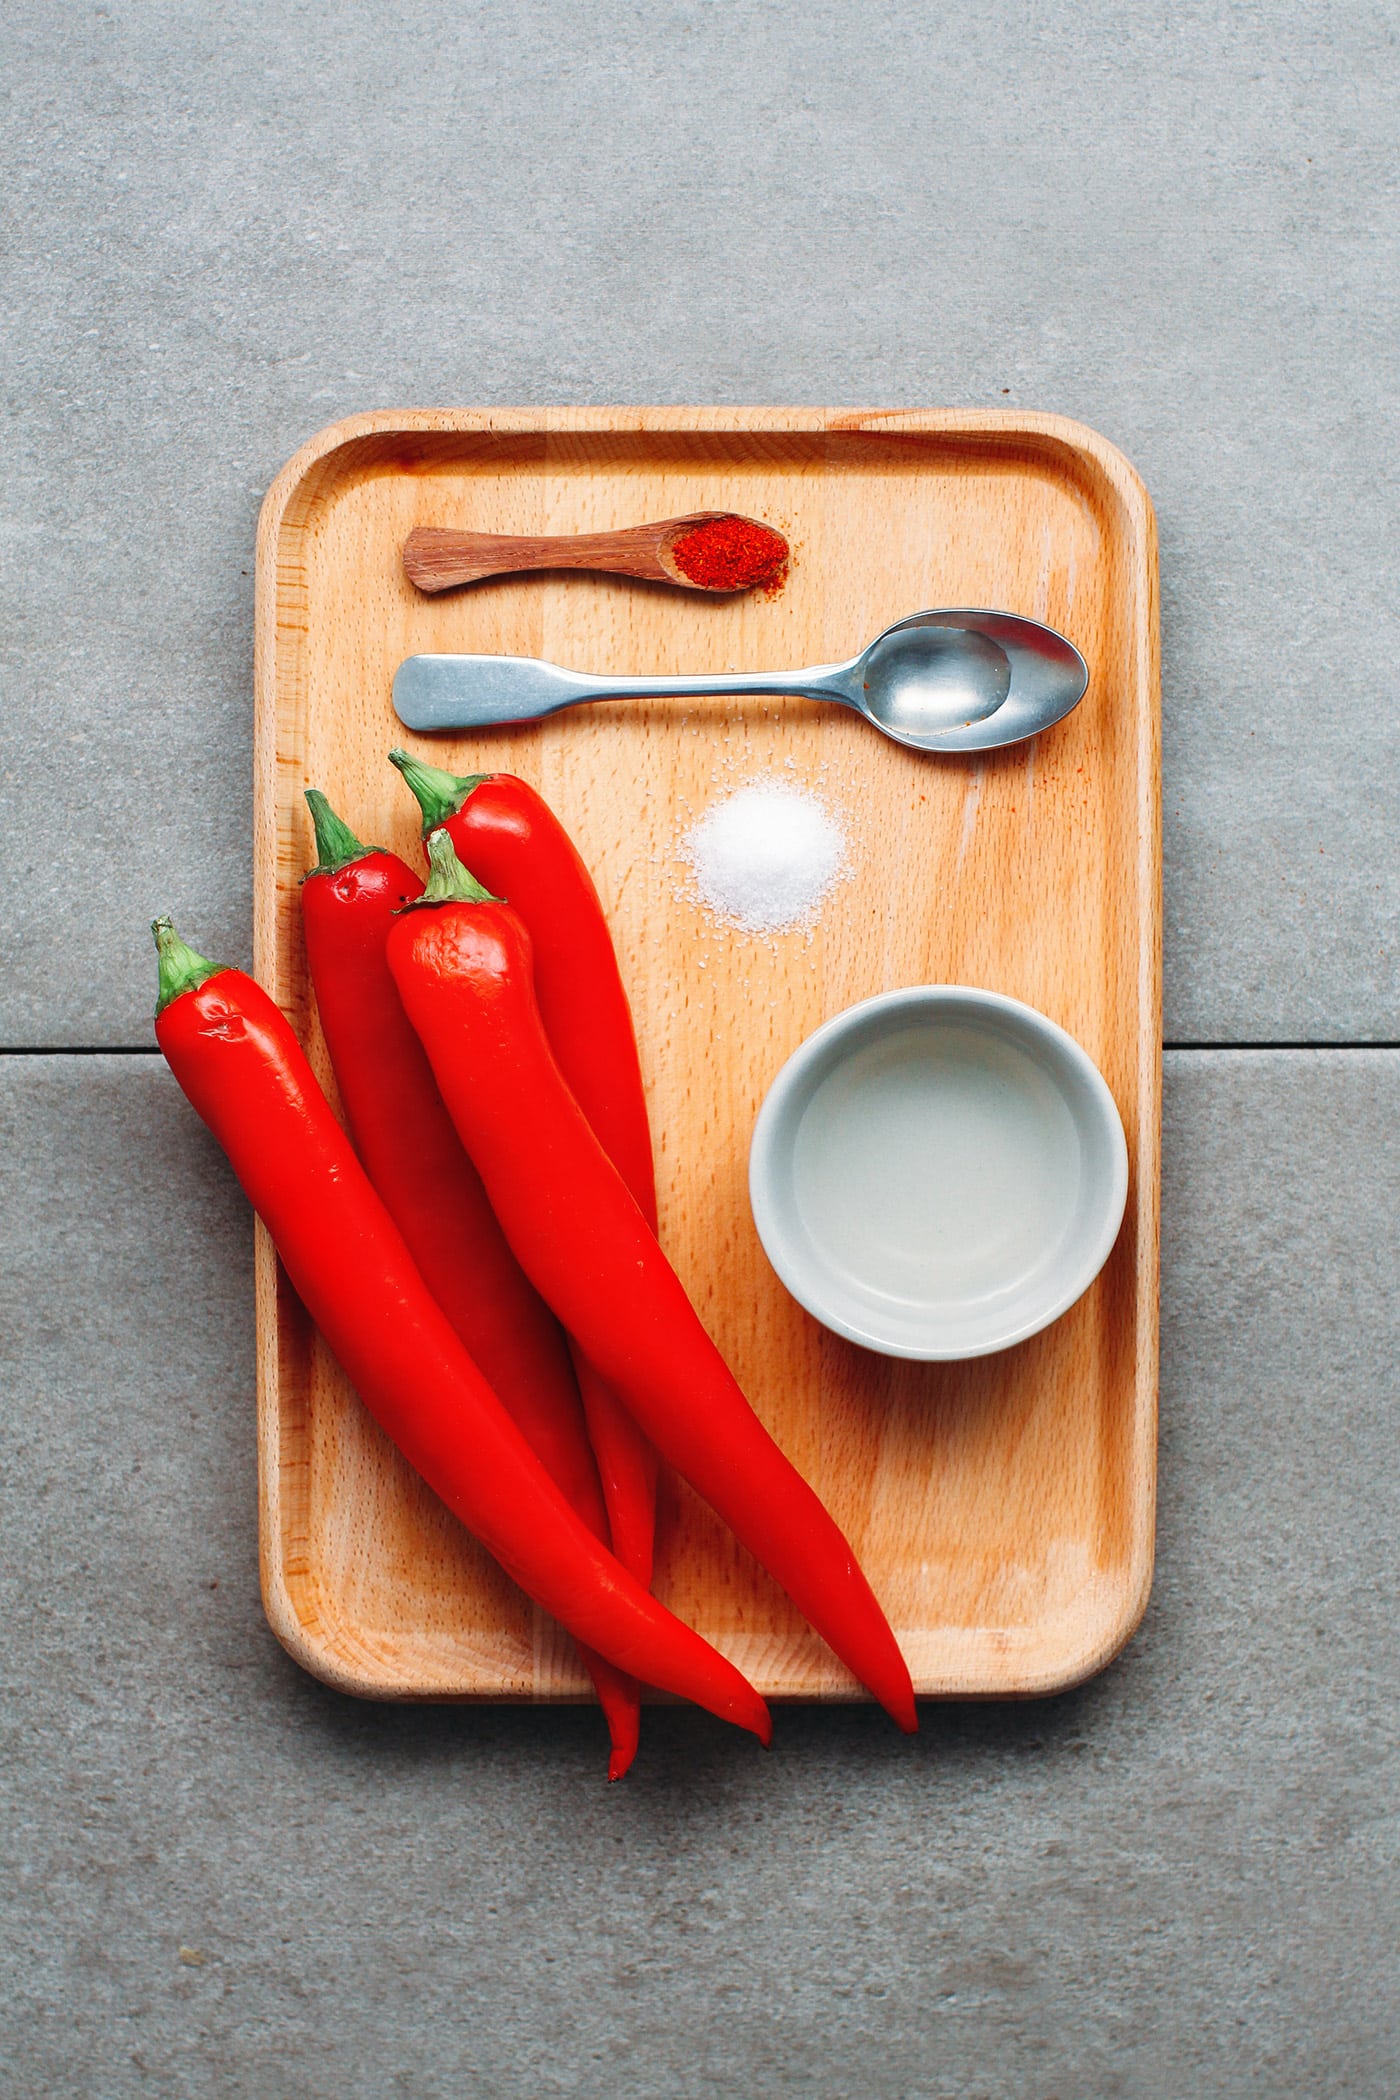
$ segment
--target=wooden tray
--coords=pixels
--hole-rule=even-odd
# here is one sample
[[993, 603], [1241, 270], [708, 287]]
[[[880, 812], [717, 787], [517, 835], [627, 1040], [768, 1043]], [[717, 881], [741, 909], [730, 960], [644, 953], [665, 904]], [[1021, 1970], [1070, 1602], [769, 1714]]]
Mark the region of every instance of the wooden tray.
[[[327, 1072], [304, 969], [296, 885], [312, 856], [302, 788], [319, 784], [362, 836], [414, 855], [416, 810], [384, 753], [403, 740], [457, 772], [512, 769], [539, 785], [578, 841], [607, 905], [636, 1016], [655, 1132], [665, 1247], [754, 1404], [850, 1535], [926, 1695], [1045, 1693], [1085, 1678], [1115, 1654], [1140, 1619], [1150, 1585], [1154, 1512], [1160, 1027], [1157, 591], [1154, 519], [1144, 486], [1122, 456], [1089, 429], [1055, 417], [1003, 413], [668, 409], [412, 411], [354, 417], [318, 435], [281, 472], [262, 509], [258, 556], [255, 866], [255, 968]], [[1104, 1070], [1124, 1118], [1133, 1172], [1124, 1229], [1101, 1279], [1060, 1323], [1015, 1350], [964, 1365], [911, 1365], [865, 1353], [823, 1331], [783, 1292], [757, 1244], [745, 1190], [754, 1113], [779, 1065], [818, 1022], [875, 990], [926, 981], [966, 981], [1026, 999], [1072, 1032]], [[570, 1699], [588, 1696], [569, 1641], [516, 1591], [389, 1447], [327, 1356], [260, 1237], [257, 1268], [262, 1581], [269, 1621], [292, 1655], [332, 1685], [380, 1698]], [[918, 758], [841, 711], [798, 701], [616, 704], [485, 738], [406, 738], [389, 706], [392, 671], [417, 650], [532, 653], [597, 672], [786, 666], [845, 657], [894, 618], [927, 606], [997, 606], [1046, 620], [1077, 642], [1092, 672], [1077, 713], [1035, 743], [980, 759]], [[712, 600], [589, 574], [511, 579], [428, 600], [403, 580], [399, 548], [416, 524], [536, 533], [604, 529], [709, 507], [731, 508], [779, 523], [795, 547], [790, 583], [777, 599]], [[855, 845], [854, 870], [811, 931], [763, 941], [720, 930], [686, 894], [677, 840], [724, 784], [769, 772], [816, 786], [840, 810]], [[856, 1698], [860, 1691], [751, 1560], [683, 1486], [663, 1488], [657, 1590], [773, 1697]]]

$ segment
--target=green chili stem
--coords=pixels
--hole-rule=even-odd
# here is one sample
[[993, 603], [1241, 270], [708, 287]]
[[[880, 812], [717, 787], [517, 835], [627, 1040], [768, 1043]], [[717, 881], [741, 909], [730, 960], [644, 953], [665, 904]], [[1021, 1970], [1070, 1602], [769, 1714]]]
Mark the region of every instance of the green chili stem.
[[154, 920], [151, 927], [158, 953], [158, 999], [156, 1011], [158, 1017], [177, 997], [196, 988], [228, 966], [212, 962], [188, 946], [178, 935], [170, 918], [163, 915]]
[[382, 849], [363, 844], [333, 809], [322, 791], [312, 788], [305, 791], [305, 799], [309, 807], [314, 825], [317, 861], [302, 880], [318, 875], [334, 874], [356, 861]]
[[427, 842], [430, 872], [422, 895], [402, 908], [406, 911], [456, 902], [492, 903], [501, 901], [479, 883], [459, 860], [447, 830], [439, 828], [431, 833]]
[[427, 765], [400, 747], [389, 753], [389, 760], [400, 772], [419, 803], [422, 814], [422, 834], [424, 838], [460, 811], [471, 794], [489, 775], [456, 776], [442, 769]]

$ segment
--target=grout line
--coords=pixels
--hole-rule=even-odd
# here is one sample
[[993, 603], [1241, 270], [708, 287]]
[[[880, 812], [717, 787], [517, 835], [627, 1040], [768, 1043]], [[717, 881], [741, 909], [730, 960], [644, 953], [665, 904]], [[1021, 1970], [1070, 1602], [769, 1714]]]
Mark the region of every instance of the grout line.
[[[1400, 1050], [1400, 1039], [1376, 1039], [1364, 1041], [1295, 1040], [1225, 1041], [1166, 1041], [1162, 1046], [1164, 1053], [1202, 1053], [1315, 1052], [1342, 1051], [1352, 1053]], [[0, 1057], [158, 1057], [162, 1054], [158, 1044], [146, 1045], [68, 1045], [64, 1044], [0, 1045]]]
[[1361, 1052], [1372, 1051], [1392, 1051], [1400, 1049], [1400, 1040], [1378, 1039], [1357, 1042], [1288, 1040], [1233, 1042], [1164, 1042], [1163, 1052], [1259, 1052], [1282, 1051], [1290, 1052], [1335, 1051]]
[[0, 1057], [54, 1057], [58, 1056], [89, 1057], [104, 1056], [135, 1057], [158, 1056], [162, 1054], [157, 1044], [145, 1045], [111, 1045], [97, 1046], [49, 1045], [32, 1045], [0, 1046]]

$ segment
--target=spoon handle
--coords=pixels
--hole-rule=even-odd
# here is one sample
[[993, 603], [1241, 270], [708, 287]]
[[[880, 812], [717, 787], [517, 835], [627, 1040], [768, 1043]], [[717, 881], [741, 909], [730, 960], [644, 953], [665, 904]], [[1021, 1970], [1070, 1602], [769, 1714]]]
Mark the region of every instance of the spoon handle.
[[704, 696], [801, 697], [855, 705], [845, 683], [854, 665], [840, 663], [787, 672], [757, 673], [718, 672], [688, 676], [601, 677], [575, 672], [533, 658], [446, 654], [411, 656], [400, 665], [393, 684], [393, 704], [400, 719], [409, 729], [426, 730], [485, 728], [537, 720], [575, 704], [616, 699]]

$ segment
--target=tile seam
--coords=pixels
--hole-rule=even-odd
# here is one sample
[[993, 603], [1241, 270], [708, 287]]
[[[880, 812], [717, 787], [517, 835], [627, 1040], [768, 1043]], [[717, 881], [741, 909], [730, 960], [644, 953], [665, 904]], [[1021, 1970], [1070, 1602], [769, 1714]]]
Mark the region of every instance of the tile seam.
[[[1400, 1038], [1351, 1041], [1329, 1040], [1313, 1041], [1291, 1040], [1250, 1041], [1169, 1041], [1162, 1044], [1163, 1054], [1236, 1054], [1241, 1055], [1279, 1053], [1302, 1054], [1336, 1052], [1359, 1053], [1400, 1051]], [[161, 1056], [159, 1045], [62, 1045], [56, 1044], [20, 1045], [0, 1045], [0, 1058], [74, 1057], [83, 1058], [103, 1056], [140, 1058]]]

